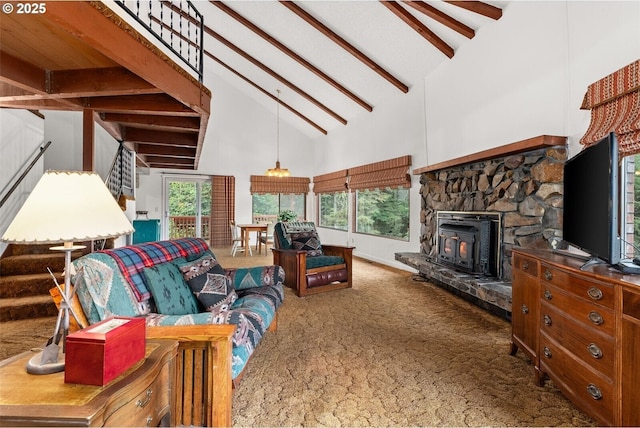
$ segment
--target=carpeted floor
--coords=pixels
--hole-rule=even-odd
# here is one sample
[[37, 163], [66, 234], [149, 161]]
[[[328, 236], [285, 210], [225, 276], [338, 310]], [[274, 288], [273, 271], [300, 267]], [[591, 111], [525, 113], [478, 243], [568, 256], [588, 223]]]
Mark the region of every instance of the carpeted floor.
[[[268, 333], [255, 351], [233, 400], [233, 425], [246, 427], [299, 426], [378, 426], [592, 426], [593, 422], [569, 402], [549, 382], [543, 387], [534, 386], [533, 368], [520, 352], [514, 357], [509, 355], [510, 324], [443, 290], [408, 273], [357, 260], [354, 269], [354, 288], [326, 293], [301, 299], [288, 289], [279, 314], [277, 331]], [[0, 324], [1, 358], [41, 344], [52, 333], [54, 318]], [[215, 249], [221, 264], [227, 268], [271, 263], [271, 256], [227, 257], [228, 249]]]

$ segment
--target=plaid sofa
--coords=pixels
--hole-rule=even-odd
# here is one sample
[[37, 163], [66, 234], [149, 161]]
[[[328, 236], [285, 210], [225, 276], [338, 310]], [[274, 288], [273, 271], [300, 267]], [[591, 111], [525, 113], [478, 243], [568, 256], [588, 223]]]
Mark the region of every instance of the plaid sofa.
[[230, 306], [220, 310], [208, 312], [201, 305], [195, 313], [173, 315], [159, 314], [144, 269], [180, 260], [193, 261], [207, 254], [216, 259], [204, 240], [196, 238], [184, 238], [174, 240], [153, 242], [91, 253], [74, 261], [75, 274], [72, 278], [78, 298], [89, 323], [92, 324], [113, 316], [145, 317], [147, 326], [199, 325], [204, 324], [233, 324], [237, 326], [232, 342], [232, 379], [236, 378], [242, 371], [256, 347], [276, 316], [276, 312], [284, 298], [284, 270], [276, 265], [250, 268], [224, 269], [225, 276], [236, 292], [237, 298]]

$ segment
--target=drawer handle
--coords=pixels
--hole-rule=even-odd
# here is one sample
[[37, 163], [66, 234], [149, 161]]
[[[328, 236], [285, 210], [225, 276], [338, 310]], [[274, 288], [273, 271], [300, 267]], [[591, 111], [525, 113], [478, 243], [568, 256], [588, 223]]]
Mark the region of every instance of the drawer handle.
[[587, 386], [587, 390], [593, 399], [598, 400], [602, 399], [602, 394], [599, 388], [595, 385], [591, 383]]
[[601, 348], [595, 344], [591, 343], [586, 347], [593, 358], [598, 359], [602, 358], [603, 354]]
[[527, 269], [528, 271], [529, 266], [527, 261], [523, 261], [522, 265], [522, 269], [526, 271]]
[[545, 346], [543, 349], [543, 353], [546, 358], [550, 358], [552, 357], [552, 353], [550, 349], [549, 348]]
[[552, 300], [553, 297], [551, 292], [549, 290], [545, 290], [544, 292], [544, 296], [546, 300]]
[[587, 293], [590, 298], [594, 300], [600, 300], [603, 298], [603, 294], [601, 290], [596, 287], [592, 286], [588, 289]]
[[529, 313], [529, 309], [527, 305], [526, 304], [522, 304], [521, 310], [523, 314], [527, 314]]
[[153, 418], [152, 416], [148, 416], [146, 419], [146, 427], [152, 426], [151, 425], [152, 420], [153, 422]]
[[139, 399], [136, 404], [137, 407], [143, 408], [150, 403], [152, 394], [153, 392], [151, 388], [149, 388], [146, 392], [146, 397], [143, 401], [143, 399]]
[[548, 281], [552, 280], [553, 278], [553, 274], [548, 270], [546, 270], [544, 274], [545, 279]]
[[603, 324], [604, 320], [602, 316], [602, 315], [595, 311], [591, 311], [590, 313], [589, 311], [588, 317], [591, 322], [596, 325], [600, 325]]
[[545, 314], [543, 317], [543, 321], [546, 326], [551, 326], [552, 324], [552, 319], [549, 315]]

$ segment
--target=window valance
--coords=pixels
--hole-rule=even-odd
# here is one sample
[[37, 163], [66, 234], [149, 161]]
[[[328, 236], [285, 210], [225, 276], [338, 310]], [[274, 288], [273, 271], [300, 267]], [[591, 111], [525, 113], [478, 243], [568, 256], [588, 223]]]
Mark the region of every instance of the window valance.
[[616, 134], [618, 139], [620, 156], [640, 153], [640, 59], [594, 83], [589, 86], [585, 95], [581, 109], [591, 109], [591, 122], [587, 131], [580, 141], [583, 145], [588, 146], [598, 141], [612, 131]]
[[409, 170], [411, 165], [411, 156], [408, 155], [396, 158], [360, 166], [348, 169], [349, 182], [349, 188], [356, 190], [365, 190], [382, 189], [388, 187], [396, 187], [411, 188], [411, 178], [409, 174]]
[[347, 169], [342, 170], [313, 177], [313, 184], [314, 182], [313, 190], [315, 194], [326, 193], [342, 192], [347, 190]]
[[253, 175], [250, 178], [250, 192], [260, 194], [307, 194], [309, 191], [310, 178], [306, 177], [276, 177]]

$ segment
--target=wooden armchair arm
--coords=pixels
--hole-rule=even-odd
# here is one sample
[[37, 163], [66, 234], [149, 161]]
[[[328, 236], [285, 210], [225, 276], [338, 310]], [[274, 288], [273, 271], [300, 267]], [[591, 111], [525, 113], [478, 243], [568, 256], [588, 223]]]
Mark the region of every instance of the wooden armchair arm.
[[275, 249], [275, 247], [272, 251], [274, 259], [274, 264], [279, 265], [285, 270], [285, 279], [284, 284], [291, 288], [296, 289], [298, 284], [303, 281], [306, 273], [306, 262], [307, 252], [300, 250], [291, 250]]
[[172, 339], [179, 341], [178, 355], [175, 365], [175, 373], [172, 389], [171, 427], [183, 425], [225, 427], [232, 426], [232, 381], [231, 377], [232, 351], [232, 337], [236, 329], [236, 325], [221, 324], [215, 325], [159, 326], [147, 328], [147, 338]]

